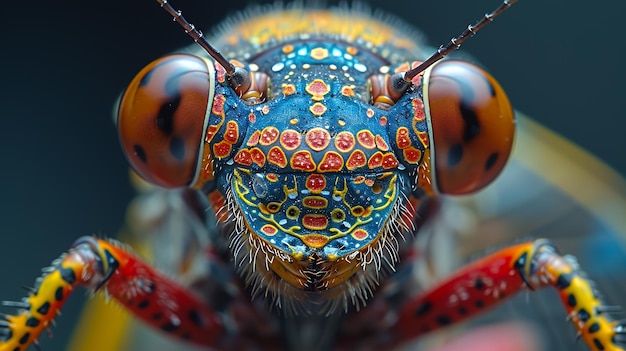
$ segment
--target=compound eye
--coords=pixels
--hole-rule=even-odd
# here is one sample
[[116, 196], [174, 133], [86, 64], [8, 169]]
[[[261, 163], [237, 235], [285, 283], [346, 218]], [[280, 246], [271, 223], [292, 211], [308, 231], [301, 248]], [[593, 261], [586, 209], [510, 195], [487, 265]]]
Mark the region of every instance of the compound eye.
[[137, 74], [124, 93], [120, 102], [117, 122], [121, 144], [132, 167], [146, 180], [159, 186], [170, 188], [190, 185], [198, 172], [203, 141], [205, 121], [214, 90], [212, 67], [199, 57], [181, 54], [176, 54], [163, 57], [152, 62]]
[[448, 194], [466, 194], [479, 190], [494, 180], [504, 167], [512, 148], [514, 133], [514, 112], [504, 91], [491, 75], [475, 65], [460, 60], [447, 60], [434, 65], [430, 71], [425, 74], [424, 99], [427, 103], [427, 113], [432, 134], [434, 153], [434, 176], [439, 191]]

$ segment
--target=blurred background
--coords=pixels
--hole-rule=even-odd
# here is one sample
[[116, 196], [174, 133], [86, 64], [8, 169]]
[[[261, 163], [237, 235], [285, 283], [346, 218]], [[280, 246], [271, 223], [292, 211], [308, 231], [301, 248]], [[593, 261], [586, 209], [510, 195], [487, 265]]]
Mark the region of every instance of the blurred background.
[[[20, 299], [25, 292], [18, 287], [32, 284], [42, 268], [68, 248], [75, 238], [92, 233], [114, 235], [122, 223], [126, 206], [133, 194], [129, 184], [126, 163], [120, 149], [111, 116], [114, 101], [125, 86], [144, 65], [161, 55], [192, 43], [189, 39], [152, 0], [108, 2], [34, 0], [4, 4], [0, 41], [0, 191], [2, 202], [0, 210], [0, 264], [1, 270], [0, 299]], [[626, 171], [625, 105], [626, 51], [621, 44], [625, 3], [610, 1], [555, 0], [547, 2], [522, 0], [462, 47], [464, 53], [472, 55], [499, 80], [516, 108], [576, 143], [624, 175]], [[499, 4], [499, 0], [379, 1], [370, 0], [365, 3], [401, 18], [422, 30], [429, 44], [435, 46], [445, 42]], [[183, 9], [186, 17], [204, 31], [248, 5], [250, 1], [234, 0], [220, 2], [177, 0], [172, 5]], [[84, 295], [80, 290], [70, 301], [51, 340], [44, 335], [41, 341], [45, 350], [63, 349]]]

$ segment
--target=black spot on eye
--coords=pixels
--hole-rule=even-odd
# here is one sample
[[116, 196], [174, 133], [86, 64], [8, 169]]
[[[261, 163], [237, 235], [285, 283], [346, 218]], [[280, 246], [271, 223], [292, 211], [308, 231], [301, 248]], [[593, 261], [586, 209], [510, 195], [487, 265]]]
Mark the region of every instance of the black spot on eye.
[[55, 292], [55, 300], [57, 301], [61, 301], [63, 298], [63, 287], [58, 287]]
[[24, 344], [28, 341], [30, 337], [30, 333], [26, 333], [20, 338], [19, 342], [20, 344]]
[[482, 300], [478, 300], [474, 302], [474, 306], [478, 308], [480, 308], [484, 307], [484, 302]]
[[433, 304], [427, 301], [425, 302], [424, 302], [416, 308], [415, 312], [415, 316], [418, 317], [424, 316], [427, 312], [431, 310]]
[[60, 268], [60, 274], [61, 276], [64, 281], [71, 285], [75, 283], [76, 278], [75, 274], [73, 270], [68, 268]]
[[156, 121], [157, 127], [164, 133], [168, 135], [172, 133], [174, 129], [174, 114], [178, 108], [180, 101], [180, 96], [176, 96], [162, 105], [157, 116]]
[[170, 148], [170, 152], [172, 156], [178, 160], [183, 160], [185, 155], [185, 145], [183, 139], [176, 137], [172, 137], [169, 147]]
[[437, 317], [436, 321], [439, 325], [444, 326], [451, 324], [452, 322], [451, 318], [445, 315], [442, 315]]
[[34, 317], [30, 317], [26, 322], [26, 325], [30, 327], [35, 327], [39, 325], [39, 321], [38, 319]]
[[498, 159], [499, 155], [497, 152], [493, 152], [488, 158], [485, 164], [485, 171], [489, 171], [496, 163]]
[[454, 144], [450, 149], [448, 153], [448, 156], [447, 163], [449, 167], [453, 167], [457, 166], [460, 162], [463, 156], [463, 146], [460, 144]]
[[575, 307], [577, 303], [576, 298], [573, 294], [570, 294], [568, 297], [568, 305], [571, 307]]
[[50, 307], [50, 303], [48, 302], [44, 302], [37, 310], [37, 312], [42, 315], [46, 315], [48, 312]]
[[474, 285], [475, 289], [480, 290], [484, 289], [485, 285], [482, 279], [479, 278], [475, 280]]
[[460, 107], [460, 112], [462, 116], [465, 123], [463, 138], [466, 143], [470, 141], [480, 134], [480, 124], [475, 110], [473, 106], [469, 106], [464, 103], [462, 103]]
[[464, 307], [460, 307], [459, 306], [458, 311], [459, 314], [464, 316], [467, 315], [468, 312], [466, 308]]
[[146, 163], [147, 159], [147, 157], [145, 151], [143, 147], [137, 144], [136, 143], [133, 147], [135, 155], [144, 163]]

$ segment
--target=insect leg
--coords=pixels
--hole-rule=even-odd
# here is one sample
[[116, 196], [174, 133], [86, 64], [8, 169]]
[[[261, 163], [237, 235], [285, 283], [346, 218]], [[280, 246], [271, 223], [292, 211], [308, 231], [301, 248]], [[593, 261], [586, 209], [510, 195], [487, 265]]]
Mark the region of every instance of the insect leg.
[[428, 332], [460, 321], [480, 313], [487, 308], [526, 288], [531, 290], [551, 286], [557, 290], [569, 318], [581, 337], [592, 350], [624, 350], [616, 344], [616, 336], [625, 334], [624, 324], [611, 319], [605, 313], [615, 309], [602, 304], [593, 288], [571, 256], [561, 256], [548, 240], [538, 240], [509, 247], [489, 255], [465, 267], [437, 286], [411, 300], [403, 306], [394, 328], [398, 340], [402, 342]]
[[20, 311], [14, 315], [2, 315], [4, 321], [0, 321], [0, 328], [4, 329], [4, 340], [0, 342], [0, 351], [11, 350], [26, 350], [30, 344], [37, 344], [37, 340], [42, 331], [48, 328], [58, 314], [69, 295], [77, 286], [83, 286], [93, 291], [103, 291], [130, 310], [133, 315], [150, 325], [160, 329], [173, 336], [199, 344], [213, 346], [218, 345], [226, 333], [220, 316], [210, 309], [198, 298], [114, 242], [90, 237], [83, 237], [76, 241], [71, 249], [54, 262], [37, 284], [36, 288], [20, 302], [5, 301], [2, 305], [18, 307]]

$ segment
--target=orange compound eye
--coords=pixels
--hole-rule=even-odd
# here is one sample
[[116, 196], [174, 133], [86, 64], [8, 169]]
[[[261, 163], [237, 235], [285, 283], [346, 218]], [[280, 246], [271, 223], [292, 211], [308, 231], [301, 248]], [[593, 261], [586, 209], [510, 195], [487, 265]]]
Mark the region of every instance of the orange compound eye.
[[152, 62], [137, 74], [126, 90], [120, 102], [117, 122], [121, 144], [132, 167], [146, 180], [159, 186], [171, 188], [191, 185], [198, 172], [201, 157], [209, 103], [213, 101], [215, 75], [212, 66], [199, 57], [182, 54], [176, 54], [163, 57]]
[[435, 65], [424, 75], [424, 99], [434, 152], [434, 176], [438, 190], [442, 193], [451, 194], [466, 194], [479, 190], [494, 180], [502, 170], [510, 154], [513, 143], [515, 122], [513, 110], [505, 93], [495, 79], [482, 69], [470, 63], [457, 60], [446, 60]]

